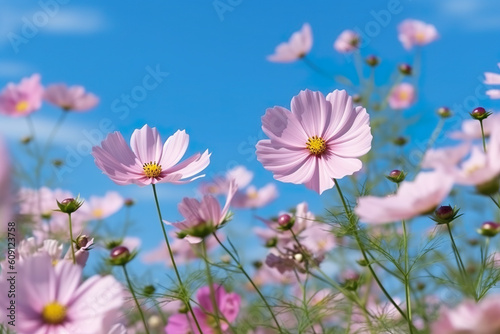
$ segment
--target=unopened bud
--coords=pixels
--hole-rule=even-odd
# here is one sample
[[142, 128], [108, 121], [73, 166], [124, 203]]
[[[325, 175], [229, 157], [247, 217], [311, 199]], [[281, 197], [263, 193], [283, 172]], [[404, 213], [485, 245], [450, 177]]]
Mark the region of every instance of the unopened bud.
[[447, 118], [451, 116], [452, 115], [451, 110], [447, 107], [441, 107], [436, 110], [437, 114], [443, 118]]
[[57, 211], [59, 211], [70, 214], [76, 211], [82, 206], [83, 202], [83, 200], [79, 200], [79, 197], [75, 198], [77, 199], [71, 198], [67, 198], [63, 200], [60, 202], [56, 200], [58, 206], [60, 210]]
[[477, 230], [478, 233], [484, 236], [489, 237], [493, 237], [499, 233], [500, 231], [500, 224], [499, 224], [495, 222], [486, 222], [482, 224], [480, 229]]
[[135, 203], [133, 199], [127, 198], [129, 199], [125, 199], [124, 204], [125, 206], [130, 207], [134, 205]]
[[476, 107], [470, 114], [470, 116], [474, 119], [482, 121], [492, 114], [491, 112], [487, 112], [483, 107]]
[[366, 64], [372, 67], [376, 67], [380, 62], [379, 58], [374, 55], [369, 55], [365, 60]]
[[395, 138], [393, 141], [394, 144], [398, 146], [403, 146], [409, 141], [404, 137], [400, 137], [402, 136]]
[[400, 64], [398, 68], [401, 74], [406, 75], [411, 75], [412, 73], [412, 68], [409, 64], [403, 63], [404, 64]]
[[395, 183], [399, 183], [405, 180], [406, 175], [407, 174], [400, 170], [393, 170], [385, 177], [389, 180]]

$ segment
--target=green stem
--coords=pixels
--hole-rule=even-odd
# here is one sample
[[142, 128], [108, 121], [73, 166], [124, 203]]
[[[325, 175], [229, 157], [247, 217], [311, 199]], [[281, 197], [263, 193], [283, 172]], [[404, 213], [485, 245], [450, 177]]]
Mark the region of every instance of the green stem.
[[481, 128], [482, 138], [483, 148], [485, 153], [487, 152], [485, 138], [485, 136], [483, 124], [483, 120], [479, 120]]
[[70, 240], [71, 250], [72, 254], [72, 258], [73, 264], [76, 264], [75, 252], [74, 250], [73, 239], [72, 226], [71, 213], [68, 213], [69, 220], [69, 224]]
[[420, 171], [426, 152], [431, 148], [437, 139], [437, 138], [442, 130], [445, 120], [444, 118], [440, 118], [439, 122], [438, 123], [432, 133], [426, 145], [424, 152], [422, 152], [422, 157], [417, 167], [416, 174]]
[[405, 273], [404, 277], [405, 287], [406, 303], [409, 329], [410, 333], [413, 333], [412, 318], [411, 303], [410, 280], [409, 260], [408, 247], [408, 241], [406, 224], [405, 220], [402, 221], [403, 233], [403, 241], [405, 261]]
[[203, 259], [204, 259], [207, 278], [210, 292], [210, 297], [212, 305], [213, 311], [218, 329], [219, 329], [220, 333], [223, 333], [220, 322], [219, 312], [219, 308], [215, 297], [215, 291], [213, 285], [213, 280], [209, 264], [208, 255], [205, 239], [202, 242]]
[[253, 281], [241, 264], [237, 257], [231, 252], [230, 252], [217, 236], [215, 232], [214, 231], [213, 235], [217, 241], [221, 246], [235, 262], [240, 270], [244, 275], [259, 295], [262, 300], [269, 311], [280, 333], [282, 333], [282, 330], [276, 317], [271, 307], [268, 303], [266, 299], [263, 295], [260, 290], [257, 286]]
[[42, 158], [45, 154], [47, 154], [54, 139], [56, 134], [63, 123], [68, 113], [67, 111], [63, 111], [60, 115], [56, 123], [52, 129], [44, 146], [42, 152], [41, 150], [41, 154]]
[[490, 196], [489, 196], [496, 206], [500, 209], [500, 203], [499, 205], [498, 201], [495, 200], [491, 194]]
[[488, 256], [490, 241], [490, 237], [486, 237], [485, 242], [484, 250], [482, 260], [482, 264], [477, 283], [476, 288], [477, 292], [476, 301], [477, 303], [481, 297], [481, 291], [479, 291], [479, 290], [481, 286], [482, 280], [486, 267], [486, 263]]
[[126, 280], [132, 295], [141, 317], [146, 333], [149, 334], [149, 330], [147, 324], [142, 310], [135, 294], [133, 287], [129, 278], [128, 273], [126, 269], [126, 265], [125, 264], [122, 266], [126, 279]]
[[[384, 294], [405, 320], [411, 324], [407, 316], [401, 308], [400, 308], [387, 291], [381, 282], [374, 270], [370, 262], [366, 253], [358, 232], [358, 228], [357, 227], [353, 229], [355, 238], [364, 260], [368, 267], [370, 272], [377, 283], [377, 284]], [[338, 192], [344, 207], [347, 216], [350, 222], [352, 222], [352, 213], [347, 205], [343, 194], [336, 179], [333, 179]]]
[[[169, 255], [180, 286], [183, 288], [184, 286], [183, 282], [179, 273], [171, 248], [163, 221], [159, 204], [156, 188], [155, 184], [152, 184], [153, 192], [160, 223], [165, 241], [167, 246]], [[189, 301], [185, 301], [185, 302], [196, 324], [198, 330], [201, 334], [202, 331], [197, 318], [193, 310]]]
[[447, 230], [448, 230], [452, 245], [452, 248], [455, 254], [455, 255], [457, 262], [457, 266], [459, 267], [459, 271], [461, 272], [463, 280], [465, 281], [467, 276], [466, 273], [465, 267], [462, 260], [459, 252], [453, 237], [451, 229], [449, 224], [445, 224], [447, 225]]

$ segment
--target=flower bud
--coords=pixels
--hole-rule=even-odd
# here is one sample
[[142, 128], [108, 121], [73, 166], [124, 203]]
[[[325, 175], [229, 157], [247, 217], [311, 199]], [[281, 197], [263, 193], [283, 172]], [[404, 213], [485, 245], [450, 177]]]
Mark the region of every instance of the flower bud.
[[389, 180], [395, 183], [399, 183], [405, 180], [406, 175], [407, 174], [400, 170], [393, 170], [385, 177]]
[[412, 68], [409, 64], [403, 63], [398, 66], [398, 68], [401, 74], [406, 75], [412, 75]]
[[483, 107], [478, 107], [474, 109], [470, 114], [473, 119], [479, 120], [481, 121], [485, 119], [492, 114], [491, 112], [487, 112]]
[[356, 261], [360, 266], [364, 267], [368, 266], [369, 263], [364, 259], [360, 259]]
[[124, 265], [131, 261], [135, 256], [138, 253], [135, 251], [131, 253], [130, 252], [128, 248], [124, 246], [117, 246], [111, 250], [109, 260], [108, 260], [111, 265]]
[[352, 97], [352, 99], [353, 103], [357, 103], [358, 104], [362, 102], [362, 96], [358, 94], [354, 94]]
[[452, 222], [454, 220], [461, 216], [462, 215], [458, 215], [459, 209], [453, 208], [452, 207], [448, 205], [449, 206], [441, 206], [435, 210], [433, 216], [430, 218], [432, 219], [438, 224], [448, 224]]
[[279, 225], [279, 229], [284, 230], [290, 230], [293, 226], [295, 222], [295, 219], [291, 216], [288, 214], [283, 214], [278, 217], [277, 221]]
[[500, 181], [498, 177], [496, 177], [491, 180], [479, 185], [476, 185], [476, 191], [480, 194], [487, 196], [491, 196], [497, 194], [500, 189]]
[[156, 288], [152, 285], [147, 285], [143, 287], [143, 294], [147, 297], [151, 297], [154, 293], [156, 290]]
[[21, 138], [20, 142], [22, 143], [20, 144], [26, 145], [30, 143], [33, 139], [34, 138], [30, 136], [26, 136], [22, 138]]
[[76, 245], [77, 249], [79, 249], [87, 246], [89, 240], [87, 235], [79, 235], [76, 240]]
[[252, 264], [255, 269], [260, 269], [263, 265], [262, 261], [254, 261]]
[[421, 291], [425, 289], [426, 285], [425, 283], [421, 282], [417, 282], [416, 286], [417, 290]]
[[365, 60], [366, 64], [372, 67], [376, 67], [380, 62], [379, 58], [374, 55], [369, 55]]
[[52, 159], [52, 165], [55, 167], [59, 167], [63, 166], [64, 162], [62, 160], [58, 159], [54, 159], [53, 161]]
[[447, 107], [443, 107], [445, 106], [438, 108], [437, 111], [436, 111], [439, 116], [443, 118], [447, 118], [452, 116], [451, 110]]
[[267, 240], [266, 239], [265, 247], [270, 248], [272, 248], [276, 246], [277, 244], [277, 238], [271, 238]]
[[404, 137], [400, 137], [402, 136], [395, 138], [393, 141], [394, 144], [398, 146], [403, 146], [409, 141]]
[[478, 245], [479, 244], [479, 240], [474, 238], [472, 239], [468, 239], [467, 242], [470, 246], [474, 246], [473, 247]]
[[67, 198], [63, 200], [60, 202], [56, 200], [59, 210], [55, 211], [60, 211], [65, 213], [70, 214], [76, 211], [82, 206], [83, 202], [83, 200], [79, 200], [79, 195], [76, 199], [72, 198]]
[[125, 198], [124, 204], [126, 207], [130, 207], [134, 205], [135, 203], [133, 199], [127, 198], [126, 200]]
[[481, 235], [488, 237], [493, 237], [499, 233], [500, 231], [500, 224], [499, 224], [495, 222], [486, 222], [482, 224], [480, 229], [477, 230], [477, 232]]

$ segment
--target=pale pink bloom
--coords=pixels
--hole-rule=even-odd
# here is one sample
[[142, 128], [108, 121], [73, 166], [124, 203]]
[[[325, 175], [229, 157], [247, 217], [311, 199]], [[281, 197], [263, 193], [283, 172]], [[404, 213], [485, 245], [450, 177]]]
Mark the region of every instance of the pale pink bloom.
[[[449, 137], [455, 139], [469, 140], [482, 139], [482, 134], [479, 120], [467, 119], [462, 122], [462, 127], [461, 131], [455, 131], [449, 134]], [[483, 120], [483, 129], [486, 137], [491, 134], [492, 130], [496, 123], [500, 123], [500, 113], [494, 113]]]
[[[200, 258], [200, 256], [202, 251], [201, 244], [197, 243], [191, 243], [184, 239], [180, 239], [176, 237], [175, 232], [170, 235], [174, 238], [171, 244], [171, 249], [175, 259], [176, 264], [188, 263], [193, 260]], [[163, 262], [168, 266], [172, 266], [171, 260], [169, 256], [167, 246], [163, 240], [154, 250], [144, 252], [142, 259], [143, 263]], [[214, 249], [218, 244], [218, 243], [214, 237], [210, 235], [205, 240], [207, 251]], [[225, 239], [222, 234], [218, 233], [218, 237], [221, 241]]]
[[270, 139], [260, 140], [256, 146], [257, 158], [265, 168], [274, 174], [274, 178], [280, 181], [304, 185], [320, 194], [324, 191], [334, 186], [333, 178], [339, 179], [360, 170], [363, 163], [357, 158], [365, 154], [370, 150], [372, 137], [370, 132], [369, 117], [365, 108], [353, 106], [351, 97], [344, 91], [336, 90], [324, 97], [322, 93], [305, 90], [291, 100], [291, 112], [281, 106], [268, 109], [262, 119], [262, 128], [264, 132]]
[[19, 264], [23, 262], [27, 259], [33, 256], [42, 254], [47, 255], [51, 258], [52, 263], [57, 263], [61, 258], [63, 248], [63, 244], [56, 240], [50, 239], [43, 240], [43, 243], [37, 243], [35, 237], [29, 237], [29, 238], [21, 240], [16, 250], [17, 252]]
[[200, 192], [204, 195], [217, 195], [226, 194], [228, 191], [231, 182], [233, 179], [238, 189], [242, 189], [248, 185], [251, 181], [254, 174], [245, 167], [241, 165], [239, 165], [229, 170], [228, 170], [224, 176], [216, 176], [211, 180], [207, 182], [202, 182], [200, 185]]
[[139, 249], [142, 243], [141, 239], [137, 237], [126, 236], [123, 240], [122, 239], [121, 245], [126, 247], [131, 251], [138, 249]]
[[[173, 315], [168, 319], [168, 323], [165, 329], [166, 334], [192, 333], [199, 334], [210, 334], [217, 333], [217, 329], [214, 327], [216, 324], [213, 319], [214, 310], [209, 286], [206, 286], [199, 289], [197, 293], [197, 299], [200, 307], [194, 307], [193, 309], [202, 331], [202, 333], [199, 332], [190, 314], [182, 313]], [[227, 293], [223, 286], [219, 286], [214, 284], [213, 287], [215, 294], [215, 303], [221, 316], [220, 322], [221, 328], [224, 333], [229, 330], [229, 324], [235, 321], [238, 315], [241, 303], [241, 299], [239, 295], [235, 293]]]
[[437, 39], [439, 36], [436, 29], [434, 25], [423, 22], [418, 20], [410, 19], [406, 19], [398, 25], [398, 37], [404, 48], [408, 50], [412, 48], [416, 45], [419, 46], [425, 45], [430, 43]]
[[66, 111], [86, 111], [95, 107], [99, 102], [98, 97], [91, 93], [86, 92], [84, 86], [73, 86], [69, 87], [64, 84], [54, 84], [49, 86], [45, 89], [44, 96], [45, 100], [61, 108]]
[[293, 33], [288, 42], [284, 42], [278, 45], [275, 50], [274, 54], [267, 57], [268, 60], [272, 62], [280, 62], [284, 63], [293, 62], [304, 57], [308, 54], [312, 47], [313, 38], [311, 28], [308, 23], [304, 23], [300, 31]]
[[396, 194], [383, 197], [367, 196], [359, 198], [355, 211], [362, 222], [377, 224], [388, 223], [410, 219], [414, 217], [432, 212], [448, 195], [452, 188], [454, 181], [454, 177], [446, 173], [438, 171], [432, 172], [421, 172], [416, 176], [414, 181], [403, 181], [400, 186]]
[[[89, 252], [94, 244], [94, 238], [90, 239], [87, 236], [87, 239], [83, 241], [83, 243], [79, 245], [75, 245], [75, 262], [83, 268], [86, 264], [90, 254]], [[67, 252], [64, 259], [72, 261], [72, 256], [71, 247]]]
[[116, 324], [109, 330], [108, 334], [133, 334], [129, 332], [128, 332], [126, 327], [122, 324]]
[[344, 30], [338, 37], [334, 43], [333, 47], [337, 52], [342, 53], [349, 53], [354, 51], [358, 49], [360, 41], [360, 35], [355, 32], [351, 30]]
[[67, 216], [67, 215], [53, 210], [58, 210], [57, 200], [61, 201], [67, 198], [74, 198], [71, 192], [57, 188], [53, 189], [43, 187], [37, 190], [28, 188], [21, 188], [18, 193], [18, 197], [20, 214], [25, 215], [30, 215], [34, 221], [39, 222], [42, 220], [42, 216], [45, 218], [49, 218], [54, 215], [58, 215]]
[[[87, 333], [107, 334], [113, 324], [119, 316], [119, 309], [123, 303], [123, 287], [110, 275], [105, 277], [93, 276], [82, 283], [82, 268], [67, 261], [60, 261], [54, 266], [51, 259], [47, 254], [27, 258], [23, 263], [17, 265], [16, 314], [16, 329], [17, 333], [44, 334], [79, 333], [83, 331]], [[1, 295], [2, 308], [6, 309], [9, 302], [5, 293]], [[7, 281], [2, 280], [0, 284], [3, 291], [8, 291]]]
[[121, 209], [124, 203], [123, 197], [117, 192], [113, 191], [109, 191], [103, 196], [105, 197], [92, 196], [86, 201], [85, 210], [88, 215], [88, 220], [98, 220], [105, 219], [117, 212]]
[[36, 111], [41, 107], [43, 94], [43, 87], [40, 82], [40, 74], [33, 74], [31, 77], [22, 79], [19, 84], [9, 83], [0, 94], [0, 114], [17, 117], [20, 116], [25, 116]]
[[251, 208], [253, 209], [262, 207], [268, 204], [274, 200], [278, 197], [278, 192], [275, 184], [270, 183], [262, 188], [258, 189], [254, 186], [250, 186], [244, 191], [239, 191], [235, 194], [232, 205], [236, 208]]
[[485, 154], [482, 147], [476, 146], [472, 147], [471, 153], [469, 158], [461, 163], [461, 165], [455, 171], [455, 181], [457, 184], [468, 185], [481, 185], [491, 181], [500, 174], [500, 135], [499, 130], [494, 131], [489, 142], [487, 154]]
[[450, 171], [455, 170], [458, 164], [470, 151], [470, 143], [465, 143], [456, 146], [450, 147], [446, 147], [435, 149], [430, 149], [426, 152], [422, 161], [422, 168], [439, 169], [445, 171]]
[[131, 149], [126, 143], [120, 132], [110, 133], [100, 146], [93, 147], [92, 152], [96, 164], [111, 180], [120, 185], [136, 184], [140, 186], [166, 182], [179, 184], [190, 182], [205, 175], [194, 176], [207, 167], [210, 161], [210, 155], [207, 150], [203, 154], [197, 153], [182, 162], [178, 163], [186, 152], [189, 141], [189, 137], [184, 130], [179, 130], [173, 135], [169, 137], [163, 146], [158, 131], [145, 125], [141, 129], [133, 131], [130, 142]]
[[454, 309], [446, 309], [442, 311], [439, 319], [431, 325], [431, 333], [436, 334], [492, 334], [500, 332], [500, 299], [498, 295], [491, 295], [479, 301], [477, 304], [471, 300], [467, 300], [463, 302]]
[[216, 198], [210, 195], [205, 195], [201, 202], [194, 198], [184, 198], [178, 206], [178, 210], [185, 219], [184, 221], [173, 223], [165, 221], [166, 224], [173, 225], [187, 235], [185, 239], [192, 243], [200, 243], [204, 237], [213, 232], [228, 221], [228, 210], [237, 188], [233, 180], [230, 185], [225, 204], [222, 210], [218, 201]]
[[[278, 269], [270, 267], [267, 265], [263, 265], [255, 271], [253, 278], [254, 283], [259, 286], [264, 285], [274, 284], [281, 285], [286, 285], [291, 284], [297, 281], [296, 274], [292, 271], [284, 272], [282, 273], [278, 271]], [[249, 284], [249, 288], [253, 291], [253, 287]], [[299, 273], [299, 277], [305, 276], [303, 274]]]
[[400, 83], [392, 89], [388, 98], [388, 102], [390, 107], [395, 110], [399, 110], [408, 108], [414, 103], [416, 99], [414, 86], [408, 83]]

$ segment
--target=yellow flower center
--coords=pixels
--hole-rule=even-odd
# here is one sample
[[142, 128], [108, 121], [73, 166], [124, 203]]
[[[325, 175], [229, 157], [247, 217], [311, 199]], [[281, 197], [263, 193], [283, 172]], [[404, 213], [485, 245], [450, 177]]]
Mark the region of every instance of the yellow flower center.
[[409, 100], [409, 96], [410, 97], [408, 92], [403, 90], [398, 93], [399, 99], [404, 101]]
[[104, 213], [103, 209], [99, 208], [97, 208], [93, 210], [92, 213], [95, 218], [100, 218], [102, 217]]
[[27, 101], [23, 100], [17, 103], [15, 107], [15, 110], [20, 113], [23, 113], [27, 111], [29, 107], [29, 103]]
[[161, 165], [159, 165], [155, 162], [148, 162], [150, 163], [146, 163], [143, 165], [143, 169], [145, 174], [148, 178], [157, 178], [161, 175], [160, 174], [162, 171]]
[[65, 307], [57, 302], [52, 302], [44, 306], [42, 313], [42, 317], [45, 323], [50, 324], [57, 325], [55, 324], [60, 324], [65, 321], [66, 315], [66, 307]]
[[258, 197], [258, 192], [255, 190], [251, 191], [250, 190], [247, 194], [248, 198], [251, 199], [257, 199]]
[[307, 149], [309, 150], [311, 154], [319, 156], [325, 152], [327, 148], [326, 141], [320, 137], [317, 136], [313, 136], [308, 139], [306, 145]]
[[415, 36], [416, 41], [420, 43], [424, 43], [426, 41], [426, 37], [425, 33], [421, 32], [417, 32]]

